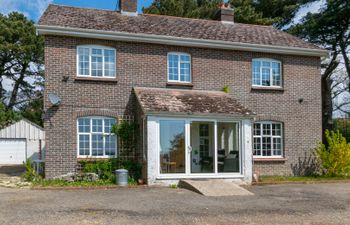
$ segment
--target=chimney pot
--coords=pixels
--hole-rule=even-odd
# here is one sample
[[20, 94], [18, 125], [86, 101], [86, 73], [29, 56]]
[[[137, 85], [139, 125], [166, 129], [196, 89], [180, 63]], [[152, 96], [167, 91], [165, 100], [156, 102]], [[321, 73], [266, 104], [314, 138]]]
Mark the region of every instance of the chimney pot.
[[137, 0], [119, 0], [119, 7], [121, 14], [131, 16], [137, 16]]

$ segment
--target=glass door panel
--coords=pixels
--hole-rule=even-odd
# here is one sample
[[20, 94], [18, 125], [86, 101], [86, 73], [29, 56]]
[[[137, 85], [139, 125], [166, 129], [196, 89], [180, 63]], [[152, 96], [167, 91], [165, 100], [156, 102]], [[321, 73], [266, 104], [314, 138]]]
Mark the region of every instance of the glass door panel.
[[185, 173], [185, 160], [186, 156], [185, 147], [186, 146], [185, 141], [185, 126], [186, 122], [183, 120], [161, 120], [160, 123], [160, 173], [164, 174]]
[[217, 161], [218, 173], [236, 173], [240, 172], [240, 162], [239, 139], [239, 123], [219, 122], [217, 124], [217, 140], [218, 148]]
[[214, 135], [214, 122], [191, 121], [190, 126], [190, 149], [189, 147], [190, 155], [190, 163], [191, 173], [213, 173], [214, 171], [215, 144]]

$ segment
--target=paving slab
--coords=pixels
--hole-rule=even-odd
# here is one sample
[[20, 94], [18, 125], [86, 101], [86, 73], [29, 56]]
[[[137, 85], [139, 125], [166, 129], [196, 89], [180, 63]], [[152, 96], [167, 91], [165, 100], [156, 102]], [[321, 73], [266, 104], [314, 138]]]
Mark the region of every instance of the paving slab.
[[196, 192], [205, 196], [241, 196], [254, 195], [253, 193], [247, 190], [232, 182], [227, 181], [223, 180], [212, 179], [208, 180], [180, 180], [179, 184], [179, 188], [180, 187]]

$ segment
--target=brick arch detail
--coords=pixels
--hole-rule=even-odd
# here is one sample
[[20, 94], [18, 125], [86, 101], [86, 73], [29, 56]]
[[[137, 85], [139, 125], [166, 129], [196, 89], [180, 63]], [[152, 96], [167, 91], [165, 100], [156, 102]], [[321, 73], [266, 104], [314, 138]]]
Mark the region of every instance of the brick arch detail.
[[283, 124], [283, 118], [279, 116], [275, 115], [257, 115], [255, 118], [254, 122], [263, 121], [267, 121], [282, 122]]
[[83, 110], [75, 112], [74, 118], [75, 117], [77, 119], [81, 117], [94, 116], [100, 116], [116, 118], [118, 120], [120, 120], [121, 119], [117, 112], [115, 111], [100, 109], [85, 109], [87, 110]]

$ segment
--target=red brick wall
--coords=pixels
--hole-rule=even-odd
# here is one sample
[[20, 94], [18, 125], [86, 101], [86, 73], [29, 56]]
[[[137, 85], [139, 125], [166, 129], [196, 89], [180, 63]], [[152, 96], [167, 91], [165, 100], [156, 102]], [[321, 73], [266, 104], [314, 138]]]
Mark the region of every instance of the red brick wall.
[[[188, 52], [192, 57], [192, 76], [194, 89], [213, 90], [221, 90], [225, 84], [231, 86], [231, 94], [245, 106], [258, 114], [257, 119], [266, 119], [284, 122], [284, 148], [287, 161], [283, 162], [255, 162], [255, 172], [262, 174], [292, 174], [294, 166], [307, 155], [321, 138], [321, 99], [319, 58], [313, 57], [289, 56], [248, 52], [179, 47], [137, 43], [132, 43], [64, 37], [45, 36], [45, 52], [46, 82], [45, 97], [52, 92], [58, 94], [62, 100], [62, 104], [57, 108], [51, 108], [47, 98], [45, 98], [45, 109], [49, 109], [45, 125], [47, 141], [46, 166], [46, 176], [51, 177], [73, 171], [76, 165], [77, 149], [76, 120], [80, 114], [106, 115], [115, 117], [132, 114], [134, 101], [131, 91], [133, 86], [160, 87], [166, 87], [167, 77], [167, 53], [171, 51]], [[114, 47], [117, 51], [117, 82], [87, 81], [75, 80], [76, 72], [76, 46], [82, 44], [96, 44]], [[252, 58], [262, 57], [282, 60], [284, 91], [251, 90], [251, 73]], [[63, 75], [70, 77], [67, 82], [62, 81]], [[297, 99], [303, 98], [304, 102], [300, 104]]]

